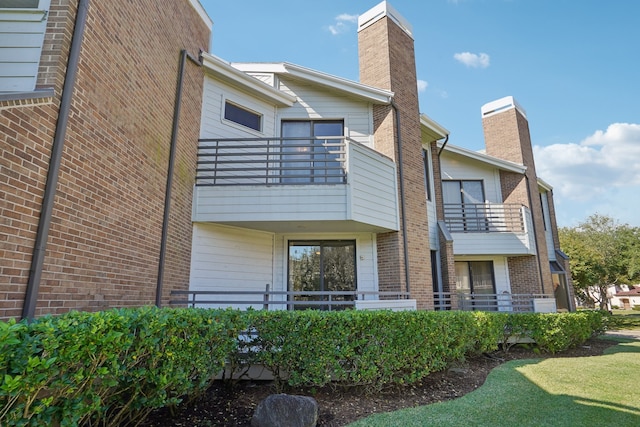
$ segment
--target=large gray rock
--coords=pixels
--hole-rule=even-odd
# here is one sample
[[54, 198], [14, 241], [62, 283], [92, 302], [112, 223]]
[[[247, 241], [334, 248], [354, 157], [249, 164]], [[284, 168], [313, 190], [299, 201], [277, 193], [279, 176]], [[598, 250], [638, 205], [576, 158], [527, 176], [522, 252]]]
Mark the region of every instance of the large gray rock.
[[251, 427], [315, 427], [318, 419], [318, 405], [316, 400], [310, 397], [304, 396], [298, 396], [283, 394], [271, 395], [259, 403], [255, 410], [251, 423]]

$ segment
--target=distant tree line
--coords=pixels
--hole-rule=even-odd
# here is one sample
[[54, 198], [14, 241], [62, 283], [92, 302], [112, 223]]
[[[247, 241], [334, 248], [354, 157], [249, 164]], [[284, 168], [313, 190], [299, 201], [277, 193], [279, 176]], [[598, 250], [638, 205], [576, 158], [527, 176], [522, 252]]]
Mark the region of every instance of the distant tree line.
[[559, 233], [561, 248], [570, 258], [571, 274], [576, 297], [583, 305], [607, 309], [607, 291], [610, 286], [624, 284], [631, 285], [640, 283], [640, 228], [622, 224], [608, 216], [594, 214], [575, 227], [563, 227], [559, 229]]

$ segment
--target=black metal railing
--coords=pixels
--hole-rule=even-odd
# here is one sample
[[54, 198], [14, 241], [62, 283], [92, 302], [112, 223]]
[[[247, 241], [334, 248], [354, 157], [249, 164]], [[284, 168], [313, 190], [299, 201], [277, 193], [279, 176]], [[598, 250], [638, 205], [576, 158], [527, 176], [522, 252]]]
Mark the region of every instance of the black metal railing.
[[313, 308], [332, 311], [348, 308], [354, 308], [358, 300], [374, 299], [378, 300], [409, 299], [409, 294], [405, 292], [376, 291], [272, 291], [268, 284], [264, 291], [172, 291], [170, 305], [175, 306], [186, 306], [191, 307], [202, 306], [206, 307], [237, 306], [260, 308], [267, 310], [271, 307], [282, 309], [302, 309]]
[[444, 204], [444, 210], [445, 222], [450, 232], [500, 232], [525, 233], [525, 209], [522, 205], [510, 204], [475, 204], [465, 203], [463, 204]]
[[341, 136], [328, 136], [330, 137], [280, 138], [199, 139], [196, 179], [196, 186], [249, 185], [285, 185], [308, 184], [338, 184], [346, 182], [346, 150], [348, 138]]
[[467, 293], [457, 292], [455, 293], [445, 292], [434, 293], [434, 306], [436, 310], [491, 311], [524, 312], [535, 312], [535, 299], [554, 299], [554, 295], [540, 294], [520, 294], [502, 293], [498, 294], [476, 293]]

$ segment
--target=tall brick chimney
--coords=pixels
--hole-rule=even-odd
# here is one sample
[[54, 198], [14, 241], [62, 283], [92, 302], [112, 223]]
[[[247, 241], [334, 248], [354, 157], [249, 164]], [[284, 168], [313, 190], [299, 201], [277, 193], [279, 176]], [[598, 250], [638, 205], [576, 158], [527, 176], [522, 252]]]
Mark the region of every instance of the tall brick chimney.
[[[534, 230], [536, 236], [537, 256], [509, 258], [509, 269], [512, 289], [514, 293], [553, 293], [547, 248], [544, 236], [544, 223], [542, 207], [538, 188], [536, 171], [528, 122], [525, 111], [513, 97], [509, 96], [485, 104], [481, 109], [486, 149], [486, 154], [523, 165], [527, 168], [524, 175], [501, 171], [500, 175], [502, 196], [504, 203], [528, 206], [532, 214]], [[534, 278], [531, 272], [537, 272]]]
[[424, 309], [433, 308], [433, 298], [424, 178], [414, 45], [411, 26], [388, 2], [383, 1], [359, 17], [358, 32], [360, 79], [361, 83], [393, 91], [395, 95], [393, 106], [374, 106], [374, 143], [376, 149], [395, 160], [398, 170], [398, 192], [400, 196], [401, 230], [397, 232], [378, 234], [377, 239], [379, 287], [381, 291], [403, 291], [409, 289], [412, 298], [417, 300], [418, 308]]

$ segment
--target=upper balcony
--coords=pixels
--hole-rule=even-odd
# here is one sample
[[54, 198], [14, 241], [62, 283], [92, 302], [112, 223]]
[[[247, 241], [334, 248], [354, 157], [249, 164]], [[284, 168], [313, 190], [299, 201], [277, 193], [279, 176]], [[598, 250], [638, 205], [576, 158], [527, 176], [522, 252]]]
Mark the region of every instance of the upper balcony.
[[478, 204], [464, 203], [466, 204], [444, 204], [445, 221], [448, 231], [452, 234], [455, 255], [534, 255], [536, 249], [531, 212], [526, 206], [510, 204], [496, 204], [492, 203]]
[[357, 142], [341, 136], [311, 138], [255, 138], [233, 139], [200, 139], [193, 211], [193, 222], [210, 222], [273, 232], [385, 232], [398, 230], [399, 226], [396, 167], [391, 159]]

